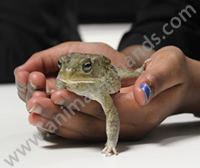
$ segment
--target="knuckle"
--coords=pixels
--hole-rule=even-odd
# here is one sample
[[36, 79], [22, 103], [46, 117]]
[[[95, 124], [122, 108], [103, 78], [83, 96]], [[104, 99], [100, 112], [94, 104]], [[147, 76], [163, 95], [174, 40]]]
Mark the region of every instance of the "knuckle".
[[178, 78], [176, 79], [179, 79], [179, 81], [182, 81], [184, 78], [187, 68], [185, 68], [186, 66], [186, 58], [184, 54], [179, 48], [175, 47], [173, 47], [173, 49], [171, 53], [169, 54], [170, 62], [170, 63], [173, 68], [174, 75]]
[[36, 52], [30, 57], [33, 58], [37, 58], [40, 52]]
[[101, 47], [105, 48], [109, 48], [109, 45], [105, 43], [101, 42], [97, 43], [102, 46]]
[[168, 52], [167, 54], [169, 58], [169, 60], [171, 60], [170, 64], [171, 63], [172, 63], [176, 65], [177, 66], [178, 64], [177, 63], [181, 64], [185, 63], [186, 59], [185, 61], [185, 56], [181, 49], [178, 49], [180, 48], [174, 46], [170, 46], [169, 48], [168, 46]]
[[162, 91], [163, 87], [165, 84], [165, 80], [163, 80], [163, 76], [162, 72], [156, 71], [158, 72], [155, 72], [147, 74], [146, 78], [146, 82], [149, 87], [150, 87], [151, 91], [150, 99], [151, 99], [157, 95]]
[[149, 86], [151, 89], [153, 95], [156, 91], [158, 87], [159, 89], [161, 85], [162, 86], [163, 81], [162, 83], [162, 81], [160, 72], [155, 72], [157, 73], [147, 74], [146, 78], [146, 82]]
[[154, 115], [150, 115], [147, 120], [146, 122], [148, 126], [149, 124], [149, 127], [157, 125], [160, 121], [160, 116], [156, 114]]

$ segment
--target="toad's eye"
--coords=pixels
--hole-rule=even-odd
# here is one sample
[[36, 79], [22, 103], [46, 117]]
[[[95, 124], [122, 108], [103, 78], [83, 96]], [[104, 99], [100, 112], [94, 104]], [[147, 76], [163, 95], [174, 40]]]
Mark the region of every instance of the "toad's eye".
[[90, 61], [85, 62], [82, 66], [82, 70], [87, 73], [91, 71], [92, 67], [92, 62]]
[[58, 60], [58, 67], [61, 68], [62, 68], [62, 64], [60, 60]]

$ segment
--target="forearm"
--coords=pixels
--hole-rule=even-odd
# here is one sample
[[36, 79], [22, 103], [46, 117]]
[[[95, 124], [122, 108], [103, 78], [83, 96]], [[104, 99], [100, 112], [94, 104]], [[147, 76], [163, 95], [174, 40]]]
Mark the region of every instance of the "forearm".
[[[171, 45], [176, 46], [182, 50], [187, 56], [191, 58], [200, 60], [200, 58], [195, 54], [199, 52], [199, 41], [200, 35], [198, 27], [200, 26], [200, 22], [198, 21], [199, 15], [198, 11], [200, 6], [195, 3], [199, 3], [195, 1], [190, 5], [187, 1], [175, 0], [177, 1], [169, 0], [165, 0], [164, 4], [163, 1], [143, 0], [138, 7], [139, 12], [131, 28], [123, 37], [121, 41], [119, 46], [119, 50], [121, 51], [130, 46], [135, 45], [146, 45], [153, 48], [154, 50], [158, 50], [166, 46], [170, 46]], [[174, 26], [175, 20], [180, 21], [180, 26], [176, 28]], [[187, 11], [184, 15], [184, 20], [181, 16], [183, 11]], [[188, 12], [189, 15], [185, 14]]]
[[151, 55], [156, 51], [151, 48], [146, 46], [140, 45], [131, 45], [133, 46], [129, 46], [125, 48], [121, 51], [126, 57], [125, 58], [126, 64], [130, 66], [135, 69], [139, 68], [143, 63], [143, 62], [151, 56]]

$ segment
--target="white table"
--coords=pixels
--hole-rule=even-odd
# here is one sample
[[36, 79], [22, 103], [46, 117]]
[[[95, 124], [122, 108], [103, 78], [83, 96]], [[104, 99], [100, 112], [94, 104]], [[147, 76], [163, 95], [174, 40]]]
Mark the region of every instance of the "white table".
[[[9, 154], [18, 159], [13, 160], [14, 168], [85, 168], [134, 168], [190, 168], [200, 168], [200, 163], [199, 159], [200, 153], [200, 119], [188, 114], [174, 116], [170, 117], [166, 120], [148, 136], [142, 140], [135, 142], [119, 142], [118, 147], [120, 153], [118, 156], [106, 157], [100, 153], [103, 143], [90, 143], [74, 142], [59, 138], [53, 138], [49, 141], [45, 140], [38, 140], [36, 145], [30, 141], [30, 139], [34, 140], [33, 135], [37, 133], [36, 129], [28, 123], [28, 113], [26, 110], [25, 104], [18, 98], [15, 86], [16, 85], [13, 84], [9, 85], [0, 85], [0, 115], [0, 127], [1, 131], [0, 138], [0, 168], [8, 168], [13, 167], [4, 161], [5, 158], [10, 162]], [[117, 44], [116, 40], [120, 37], [123, 31], [129, 27], [129, 25], [123, 26], [119, 25], [119, 30], [115, 29], [116, 36], [112, 38], [108, 38], [109, 30], [112, 36], [113, 28], [118, 25], [109, 25], [102, 30], [102, 26], [94, 25], [88, 30], [89, 24], [80, 28], [82, 34], [91, 32], [88, 36], [84, 36], [84, 40], [89, 41], [94, 41], [89, 39], [99, 27], [106, 35], [105, 38], [115, 49]], [[98, 34], [96, 40], [97, 41], [101, 41], [102, 36]], [[22, 145], [26, 146], [25, 154], [22, 150]], [[27, 141], [30, 146], [27, 147]]]

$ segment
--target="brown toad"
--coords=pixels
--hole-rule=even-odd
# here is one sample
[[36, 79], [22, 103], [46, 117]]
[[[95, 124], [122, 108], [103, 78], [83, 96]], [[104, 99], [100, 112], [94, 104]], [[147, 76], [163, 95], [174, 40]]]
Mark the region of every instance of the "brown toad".
[[119, 91], [121, 87], [122, 82], [129, 81], [133, 78], [138, 77], [144, 70], [146, 61], [142, 67], [134, 71], [127, 69], [117, 68], [112, 65], [110, 59], [102, 55], [95, 54], [77, 53], [69, 53], [69, 54], [61, 56], [58, 62], [58, 66], [60, 67], [60, 70], [56, 80], [56, 89], [67, 89], [72, 92], [76, 94], [81, 96], [85, 96], [100, 103], [105, 113], [106, 117], [106, 126], [107, 142], [105, 147], [102, 151], [107, 156], [113, 151], [117, 155], [118, 153], [116, 149], [119, 134], [120, 126], [120, 122], [117, 110], [110, 95], [115, 93]]

